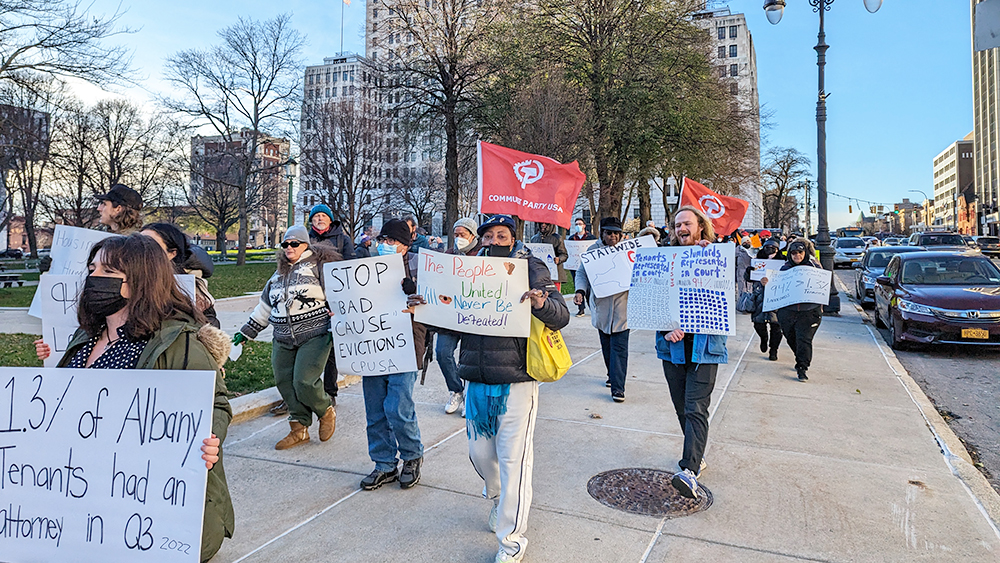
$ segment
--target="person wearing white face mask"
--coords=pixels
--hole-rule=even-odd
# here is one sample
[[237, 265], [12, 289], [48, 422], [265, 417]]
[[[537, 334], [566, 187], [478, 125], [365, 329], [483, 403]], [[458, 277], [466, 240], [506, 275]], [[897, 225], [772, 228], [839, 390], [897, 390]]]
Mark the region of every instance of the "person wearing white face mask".
[[[445, 406], [445, 414], [452, 414], [460, 410], [464, 416], [465, 397], [464, 392], [464, 383], [458, 375], [458, 367], [454, 357], [460, 338], [460, 334], [446, 329], [437, 328], [438, 335], [435, 347], [435, 352], [450, 395], [449, 401]], [[473, 218], [460, 218], [454, 225], [455, 246], [447, 250], [448, 254], [458, 255], [475, 256], [480, 252], [481, 245], [477, 235], [478, 225]]]
[[[579, 241], [596, 240], [595, 236], [587, 231], [587, 224], [584, 219], [579, 217], [574, 221], [573, 233], [567, 240]], [[578, 305], [578, 310], [577, 317], [581, 317], [585, 316], [586, 299]], [[571, 279], [576, 280], [576, 270], [567, 270], [568, 273]]]

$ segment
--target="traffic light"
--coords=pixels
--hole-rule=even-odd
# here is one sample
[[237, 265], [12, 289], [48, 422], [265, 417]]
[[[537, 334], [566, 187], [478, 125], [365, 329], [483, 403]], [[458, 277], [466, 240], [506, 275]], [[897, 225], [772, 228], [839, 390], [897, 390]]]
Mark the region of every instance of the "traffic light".
[[877, 206], [874, 205], [870, 206], [870, 212], [873, 214], [877, 213], [876, 212], [876, 207]]
[[849, 213], [853, 213], [853, 207], [850, 203], [849, 206]]
[[899, 204], [897, 203], [898, 204], [894, 204], [894, 213], [895, 211], [898, 215], [899, 208]]

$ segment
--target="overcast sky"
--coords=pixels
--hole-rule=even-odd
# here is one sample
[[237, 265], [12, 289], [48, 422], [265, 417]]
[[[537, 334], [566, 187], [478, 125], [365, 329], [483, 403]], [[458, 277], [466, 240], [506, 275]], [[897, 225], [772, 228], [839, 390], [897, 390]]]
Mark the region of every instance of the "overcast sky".
[[[921, 190], [933, 198], [932, 160], [942, 149], [972, 131], [970, 2], [952, 0], [886, 0], [880, 11], [869, 15], [861, 0], [836, 0], [826, 18], [827, 52], [826, 82], [828, 97], [828, 191], [890, 205], [906, 197], [919, 202], [924, 196], [908, 190]], [[134, 62], [147, 91], [158, 92], [167, 88], [161, 79], [164, 59], [182, 49], [207, 47], [217, 42], [216, 31], [234, 23], [239, 15], [265, 19], [282, 12], [292, 12], [294, 26], [307, 36], [306, 64], [318, 64], [341, 49], [341, 1], [285, 0], [281, 2], [254, 0], [173, 0], [169, 2], [124, 2], [122, 23], [139, 31], [120, 40], [134, 50]], [[745, 12], [756, 49], [760, 100], [765, 112], [772, 113], [772, 127], [764, 133], [769, 146], [794, 147], [808, 155], [815, 165], [816, 39], [818, 17], [804, 0], [790, 0], [779, 25], [768, 24], [760, 0], [735, 0], [727, 4], [734, 13]], [[345, 51], [363, 52], [364, 0], [353, 0], [345, 11], [343, 42]], [[853, 201], [853, 213], [848, 213], [848, 200], [830, 195], [829, 202], [831, 230], [855, 219], [860, 209]], [[112, 0], [95, 0], [94, 12], [113, 12], [119, 4]], [[79, 94], [91, 101], [101, 93], [82, 89]], [[150, 99], [149, 92], [125, 91], [125, 95]]]

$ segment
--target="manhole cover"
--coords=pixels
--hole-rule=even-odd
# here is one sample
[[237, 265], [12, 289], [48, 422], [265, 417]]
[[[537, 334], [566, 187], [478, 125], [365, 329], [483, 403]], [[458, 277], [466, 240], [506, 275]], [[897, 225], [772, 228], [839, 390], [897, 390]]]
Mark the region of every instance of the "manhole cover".
[[705, 510], [711, 506], [713, 499], [711, 491], [699, 483], [698, 499], [689, 499], [680, 495], [671, 483], [673, 473], [661, 470], [642, 468], [626, 468], [603, 472], [591, 478], [587, 486], [589, 494], [599, 502], [609, 507], [635, 514], [673, 518], [684, 516]]

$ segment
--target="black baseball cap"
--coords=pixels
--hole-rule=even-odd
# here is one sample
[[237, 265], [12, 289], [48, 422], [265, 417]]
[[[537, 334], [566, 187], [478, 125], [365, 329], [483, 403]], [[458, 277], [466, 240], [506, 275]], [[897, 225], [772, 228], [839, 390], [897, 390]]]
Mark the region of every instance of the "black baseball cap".
[[106, 194], [96, 195], [97, 201], [108, 201], [117, 206], [125, 206], [136, 210], [141, 211], [143, 204], [141, 197], [136, 191], [122, 184], [114, 184]]

